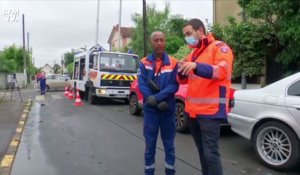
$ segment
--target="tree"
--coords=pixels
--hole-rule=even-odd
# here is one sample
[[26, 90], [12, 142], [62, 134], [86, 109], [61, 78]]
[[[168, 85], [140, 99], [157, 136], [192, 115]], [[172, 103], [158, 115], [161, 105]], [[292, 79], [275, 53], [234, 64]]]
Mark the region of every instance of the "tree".
[[6, 60], [2, 55], [4, 54], [0, 54], [0, 72], [8, 73], [15, 72], [16, 70], [16, 64], [15, 60]]
[[243, 22], [237, 23], [234, 18], [229, 18], [229, 26], [225, 26], [215, 25], [213, 28], [213, 32], [216, 38], [220, 38], [226, 42], [233, 50], [235, 58], [234, 61], [234, 67], [233, 78], [240, 77], [243, 72], [247, 76], [261, 75], [261, 71], [263, 66], [262, 61], [266, 54], [265, 51], [267, 42], [265, 42], [264, 35], [265, 32], [260, 28], [253, 24], [247, 22]]
[[184, 24], [188, 21], [181, 15], [173, 15], [167, 20], [165, 28], [167, 36], [167, 40], [166, 49], [167, 52], [172, 55], [176, 53], [181, 47], [185, 47], [185, 45], [184, 36], [182, 31]]
[[[170, 14], [170, 7], [168, 3], [163, 11], [157, 11], [155, 5], [147, 5], [147, 34], [148, 34], [147, 38], [150, 38], [151, 33], [157, 30], [159, 30], [166, 33], [166, 38], [167, 40], [166, 45], [166, 49], [167, 53], [171, 54], [175, 54], [182, 45], [184, 45], [184, 38], [182, 33], [182, 29], [184, 24], [187, 20], [180, 15], [176, 15], [172, 16]], [[136, 13], [132, 17], [133, 22], [135, 23], [135, 28], [133, 34], [132, 41], [130, 45], [135, 53], [142, 57], [143, 57], [143, 24], [142, 15]], [[151, 45], [148, 45], [148, 49], [151, 54], [152, 50]]]
[[246, 15], [258, 26], [265, 29], [267, 32], [266, 38], [268, 42], [268, 56], [276, 59], [274, 60], [283, 64], [287, 68], [292, 68], [292, 65], [297, 65], [296, 69], [300, 70], [300, 15], [299, 11], [300, 7], [300, 0], [259, 0], [255, 1], [245, 0], [239, 0], [240, 5], [246, 10]]
[[53, 69], [55, 74], [58, 74], [61, 70], [61, 66], [58, 64], [54, 64]]
[[[227, 26], [213, 25], [213, 32], [219, 37], [228, 43], [232, 47], [235, 54], [234, 71], [234, 77], [240, 76], [243, 71], [247, 76], [260, 75], [266, 75], [266, 71], [268, 68], [267, 60], [280, 63], [283, 65], [285, 75], [290, 74], [300, 70], [300, 15], [299, 11], [300, 5], [300, 1], [296, 0], [239, 0], [239, 4], [243, 8], [244, 12], [243, 14], [244, 20], [240, 22], [236, 22], [233, 18], [229, 18], [229, 25]], [[288, 69], [290, 73], [286, 73]], [[262, 83], [266, 82], [264, 79]]]
[[12, 72], [17, 71], [23, 71], [23, 62], [24, 64], [23, 57], [23, 49], [20, 47], [15, 46], [17, 45], [13, 45], [8, 47], [7, 47], [3, 49], [2, 55], [1, 53], [3, 59], [6, 60], [7, 63], [12, 62], [16, 63], [15, 64], [15, 69], [11, 70]]
[[184, 58], [189, 54], [191, 53], [192, 49], [191, 49], [186, 45], [184, 45], [180, 47], [178, 51], [174, 54], [174, 57], [178, 59], [178, 60], [182, 60]]
[[66, 68], [69, 64], [74, 62], [74, 58], [75, 52], [73, 48], [71, 51], [64, 53], [64, 65]]
[[67, 68], [68, 73], [71, 77], [73, 75], [73, 71], [74, 63], [73, 62], [71, 63], [67, 66]]
[[[24, 68], [24, 59], [23, 54], [24, 52], [22, 47], [17, 47], [16, 45], [12, 45], [8, 47], [3, 48], [5, 49], [0, 53], [0, 71], [3, 72], [12, 73], [19, 72], [23, 72]], [[30, 73], [34, 72], [34, 67], [30, 59], [30, 53], [27, 51], [25, 51], [25, 55], [27, 66], [27, 73]]]

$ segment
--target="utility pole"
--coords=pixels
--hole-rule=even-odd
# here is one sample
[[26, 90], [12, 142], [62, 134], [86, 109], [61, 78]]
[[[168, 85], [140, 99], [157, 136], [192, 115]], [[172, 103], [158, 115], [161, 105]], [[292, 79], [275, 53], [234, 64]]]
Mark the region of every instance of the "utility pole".
[[147, 40], [148, 42], [147, 37], [147, 22], [146, 7], [146, 0], [143, 0], [143, 24], [144, 38], [143, 36], [144, 40], [144, 56], [147, 56], [148, 53]]
[[[241, 80], [241, 89], [247, 89], [247, 82], [246, 73], [245, 75], [244, 71], [242, 71]], [[245, 7], [243, 7], [242, 10], [242, 21], [245, 22], [246, 21], [245, 10], [244, 11]]]
[[27, 78], [26, 69], [26, 57], [25, 42], [25, 18], [23, 13], [22, 15], [22, 24], [23, 40], [23, 59], [24, 75], [24, 79], [25, 79], [24, 81], [24, 85], [27, 86], [27, 80], [26, 76]]
[[118, 29], [119, 33], [118, 38], [118, 49], [120, 53], [121, 47], [121, 22], [122, 8], [122, 0], [120, 0], [119, 15], [119, 22]]
[[64, 54], [62, 54], [61, 57], [61, 73], [64, 74]]
[[[27, 48], [29, 59], [29, 61], [32, 61], [31, 60], [31, 54], [29, 44], [29, 32], [27, 32]], [[30, 72], [30, 62], [29, 62], [28, 63], [28, 71], [27, 69], [28, 76], [27, 80], [29, 83], [31, 78], [29, 77], [31, 77]]]
[[97, 11], [96, 26], [96, 33], [95, 46], [99, 45], [98, 44], [98, 37], [99, 23], [99, 14], [100, 4], [100, 0], [97, 0]]

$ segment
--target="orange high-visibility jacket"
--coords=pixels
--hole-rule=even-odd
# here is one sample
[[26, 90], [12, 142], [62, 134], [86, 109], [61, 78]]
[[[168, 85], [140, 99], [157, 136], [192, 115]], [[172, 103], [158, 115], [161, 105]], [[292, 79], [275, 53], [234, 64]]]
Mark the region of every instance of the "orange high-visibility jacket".
[[180, 83], [183, 84], [187, 83], [188, 84], [186, 100], [185, 101], [185, 110], [191, 118], [201, 117], [214, 118], [226, 118], [228, 110], [231, 81], [233, 59], [233, 55], [232, 51], [224, 42], [215, 40], [211, 33], [206, 38], [202, 39], [200, 48], [196, 48], [192, 53], [188, 55], [186, 59], [189, 61], [193, 61], [197, 63], [197, 68], [186, 76], [179, 74], [178, 78]]

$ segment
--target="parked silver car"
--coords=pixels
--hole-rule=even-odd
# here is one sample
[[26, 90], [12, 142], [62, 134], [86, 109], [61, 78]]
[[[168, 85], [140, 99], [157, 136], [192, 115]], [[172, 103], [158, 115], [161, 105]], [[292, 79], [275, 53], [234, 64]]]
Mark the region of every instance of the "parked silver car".
[[[70, 78], [65, 75], [61, 74], [51, 74], [46, 76], [46, 91], [53, 90], [64, 90], [66, 86], [70, 86]], [[38, 84], [38, 89], [39, 87], [39, 82]]]
[[232, 130], [238, 134], [252, 141], [256, 152], [260, 159], [267, 165], [275, 169], [288, 169], [297, 165], [299, 166], [300, 152], [300, 73], [297, 73], [288, 77], [278, 81], [270, 85], [260, 89], [248, 90], [242, 90], [236, 91], [234, 96], [235, 100], [235, 105], [228, 117], [228, 121], [231, 125]]

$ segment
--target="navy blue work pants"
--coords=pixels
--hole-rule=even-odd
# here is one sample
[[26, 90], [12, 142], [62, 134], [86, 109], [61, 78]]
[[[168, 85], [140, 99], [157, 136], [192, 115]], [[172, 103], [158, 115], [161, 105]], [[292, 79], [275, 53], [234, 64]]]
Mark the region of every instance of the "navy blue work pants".
[[197, 147], [199, 153], [200, 161], [202, 169], [202, 175], [223, 175], [222, 166], [220, 158], [218, 140], [219, 142], [220, 130], [222, 120], [220, 119], [203, 118], [199, 117], [194, 119], [194, 118], [187, 117], [189, 127], [195, 143]]
[[175, 165], [175, 153], [174, 140], [176, 132], [175, 119], [175, 115], [174, 111], [172, 112], [165, 112], [155, 111], [157, 112], [149, 111], [144, 111], [144, 132], [143, 130], [145, 141], [145, 151], [144, 155], [145, 161], [145, 175], [154, 175], [155, 167], [155, 160], [156, 146], [159, 129], [161, 133], [161, 137], [163, 144], [165, 152], [165, 171], [166, 175], [175, 175], [174, 163]]
[[46, 89], [46, 79], [40, 79], [40, 85], [41, 95], [45, 95]]

